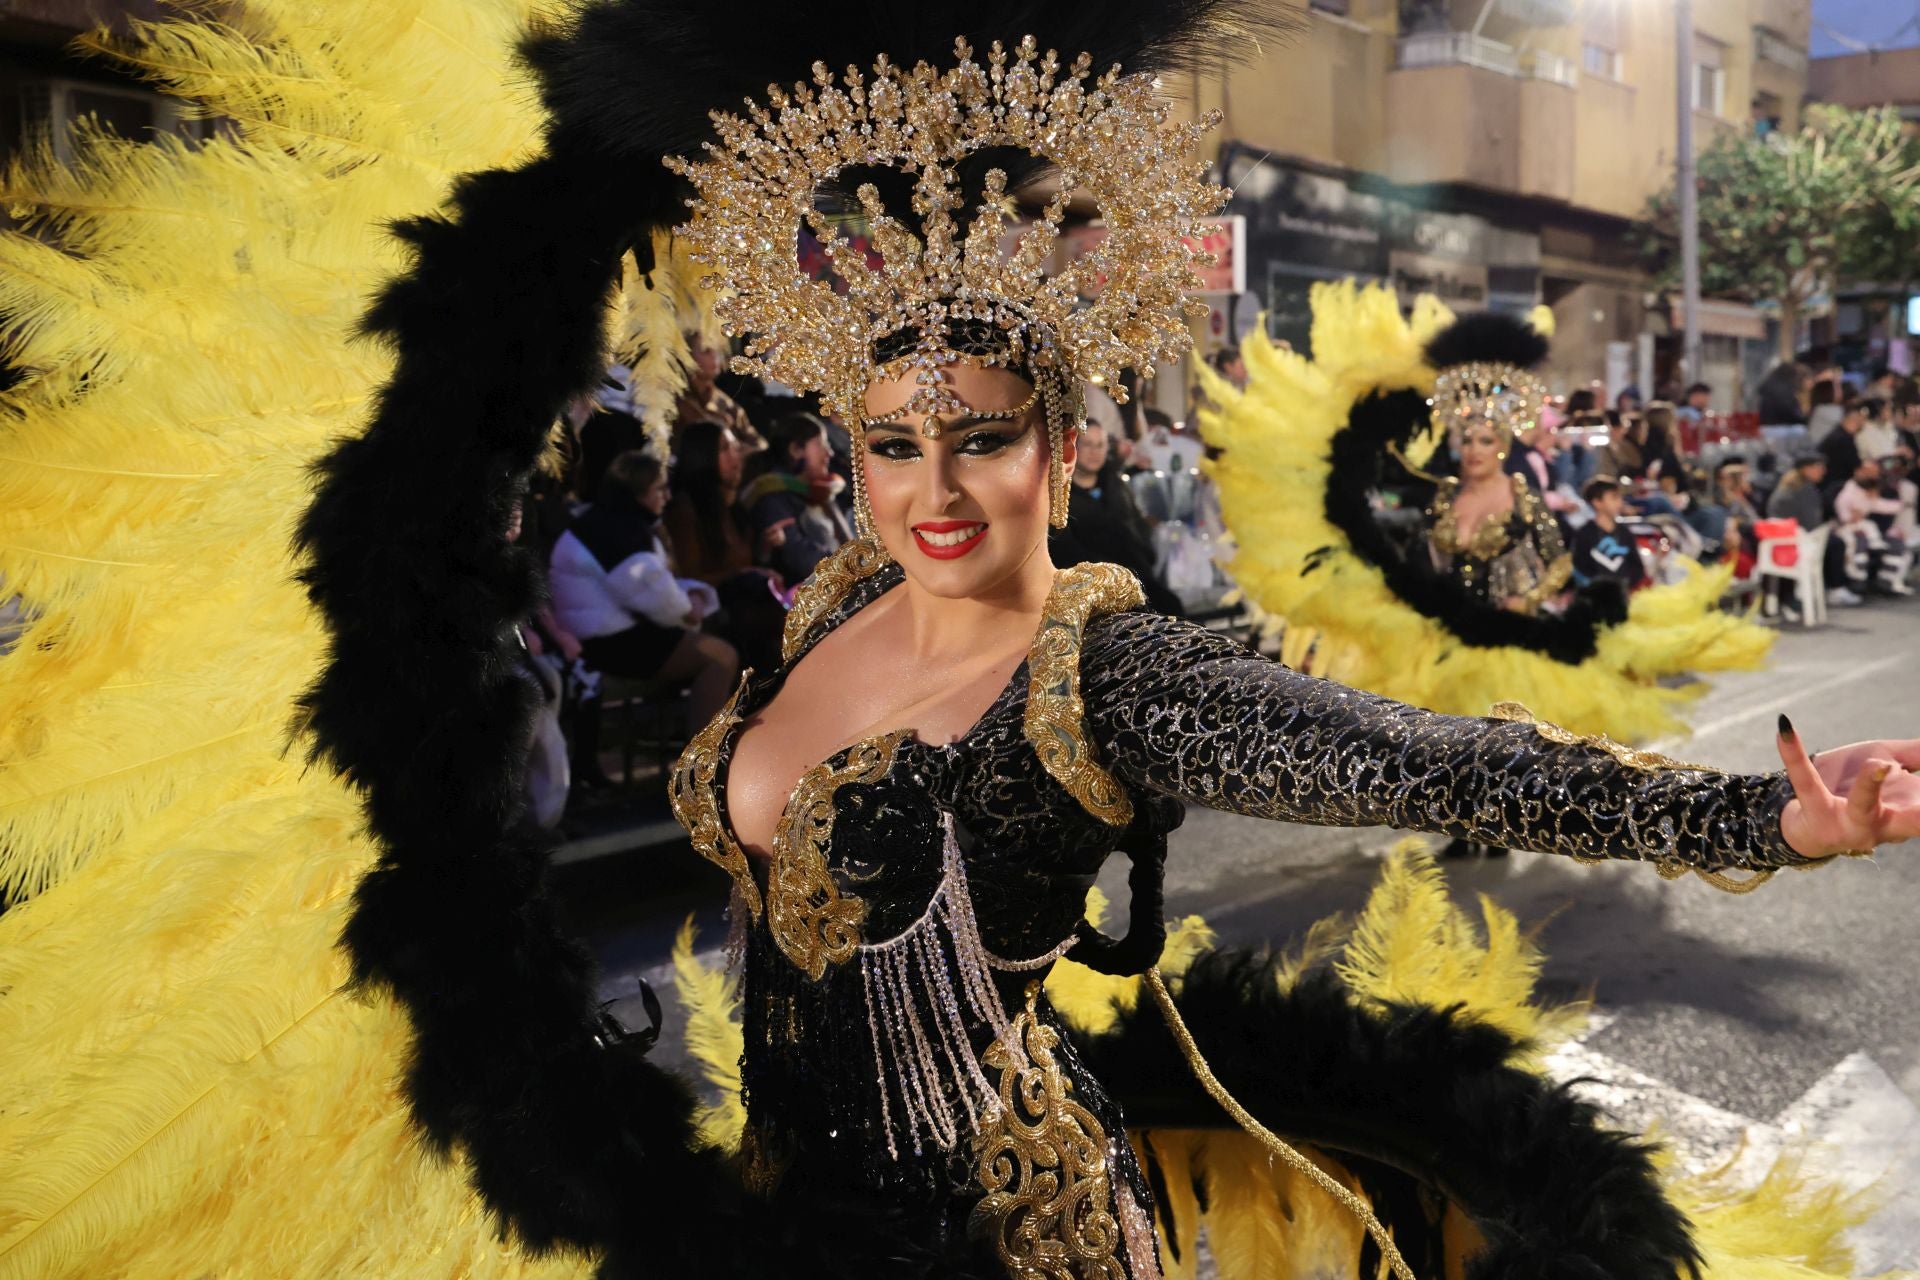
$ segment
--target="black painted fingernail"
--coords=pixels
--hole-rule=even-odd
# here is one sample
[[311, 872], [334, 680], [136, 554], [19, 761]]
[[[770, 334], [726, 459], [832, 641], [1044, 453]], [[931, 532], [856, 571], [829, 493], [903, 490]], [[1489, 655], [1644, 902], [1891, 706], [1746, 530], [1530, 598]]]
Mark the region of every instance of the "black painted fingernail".
[[1778, 730], [1781, 737], [1788, 738], [1796, 736], [1795, 731], [1787, 715], [1783, 713], [1778, 717]]

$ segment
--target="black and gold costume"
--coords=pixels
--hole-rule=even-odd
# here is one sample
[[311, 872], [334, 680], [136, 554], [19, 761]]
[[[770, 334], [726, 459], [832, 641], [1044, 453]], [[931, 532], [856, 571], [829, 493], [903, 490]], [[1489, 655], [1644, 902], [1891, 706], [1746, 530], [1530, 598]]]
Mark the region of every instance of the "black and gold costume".
[[1513, 507], [1504, 519], [1485, 518], [1466, 539], [1461, 536], [1454, 505], [1461, 484], [1456, 476], [1441, 479], [1428, 511], [1430, 548], [1437, 568], [1457, 582], [1472, 601], [1500, 609], [1516, 597], [1523, 603], [1518, 611], [1531, 614], [1568, 584], [1573, 566], [1556, 521], [1529, 484], [1519, 475], [1508, 476], [1513, 492]]
[[[737, 727], [776, 696], [786, 673], [839, 624], [902, 580], [858, 543], [825, 568], [791, 626], [783, 669], [745, 680], [733, 702], [681, 759], [674, 800], [700, 851], [735, 877], [734, 909], [745, 932], [743, 1080], [755, 1179], [772, 1196], [819, 1197], [823, 1187], [960, 1250], [993, 1241], [1013, 1274], [1049, 1243], [1070, 1252], [1094, 1237], [1110, 1259], [1127, 1257], [1129, 1221], [1154, 1203], [1124, 1134], [1125, 1111], [1081, 1065], [1070, 1034], [1029, 987], [1061, 953], [1074, 957], [1086, 893], [1104, 860], [1123, 843], [1161, 847], [1187, 802], [1288, 821], [1411, 828], [1588, 858], [1637, 858], [1671, 871], [1763, 871], [1804, 861], [1782, 842], [1777, 816], [1791, 792], [1783, 779], [1624, 763], [1621, 749], [1561, 740], [1534, 724], [1440, 716], [1287, 670], [1206, 629], [1140, 610], [1138, 584], [1112, 565], [1061, 570], [1031, 655], [971, 731], [945, 747], [890, 732], [843, 749], [803, 776], [777, 829], [771, 866], [755, 869], [726, 829], [725, 780]], [[1064, 1094], [1085, 1111], [1072, 1140], [1055, 1130], [1034, 1141], [1089, 1142], [1099, 1155], [1081, 1211], [1108, 1217], [1098, 1230], [1072, 1215], [1042, 1220], [1019, 1188], [989, 1196], [997, 1129], [1008, 1122], [989, 1105], [1013, 1070], [1006, 1038], [1024, 1012], [1053, 1032]], [[1139, 1241], [1122, 1275], [1150, 1276], [1152, 1251]]]

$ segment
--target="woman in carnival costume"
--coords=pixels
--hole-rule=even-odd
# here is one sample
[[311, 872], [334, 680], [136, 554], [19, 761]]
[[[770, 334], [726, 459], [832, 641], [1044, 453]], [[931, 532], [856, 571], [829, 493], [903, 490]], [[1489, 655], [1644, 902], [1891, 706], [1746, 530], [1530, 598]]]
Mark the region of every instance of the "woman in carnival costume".
[[1463, 545], [1452, 509], [1460, 480], [1440, 480], [1431, 513], [1435, 554], [1407, 551], [1376, 520], [1371, 497], [1395, 460], [1419, 471], [1443, 436], [1466, 432], [1504, 452], [1538, 417], [1548, 391], [1532, 368], [1547, 357], [1550, 313], [1540, 308], [1528, 322], [1486, 313], [1457, 319], [1429, 297], [1406, 319], [1391, 289], [1344, 282], [1315, 286], [1311, 358], [1276, 348], [1257, 330], [1241, 346], [1250, 377], [1244, 390], [1203, 374], [1213, 408], [1201, 412], [1202, 431], [1222, 453], [1211, 466], [1235, 550], [1230, 570], [1251, 601], [1288, 627], [1283, 653], [1334, 679], [1434, 710], [1460, 714], [1534, 714], [1578, 732], [1636, 742], [1684, 730], [1675, 708], [1702, 689], [1660, 683], [1671, 676], [1759, 666], [1773, 633], [1718, 608], [1732, 570], [1692, 568], [1682, 580], [1624, 596], [1611, 582], [1581, 588], [1547, 611], [1540, 606], [1568, 586], [1564, 550], [1538, 497], [1515, 480], [1510, 518], [1476, 523], [1471, 546]]
[[[1525, 1067], [1527, 1045], [1496, 1022], [1188, 943], [1172, 980], [1158, 888], [1167, 838], [1186, 800], [1275, 818], [1408, 827], [1718, 875], [1814, 864], [1920, 830], [1914, 743], [1866, 743], [1812, 760], [1783, 732], [1787, 776], [1731, 776], [1655, 762], [1530, 724], [1437, 716], [1296, 673], [1139, 606], [1138, 584], [1107, 566], [1051, 571], [1045, 531], [1064, 511], [1083, 385], [1180, 353], [1191, 261], [1181, 233], [1222, 201], [1187, 158], [1198, 128], [1168, 123], [1151, 74], [1228, 41], [1240, 14], [1213, 4], [1044, 9], [725, 11], [726, 37], [674, 6], [594, 4], [528, 46], [550, 116], [539, 140], [503, 98], [451, 96], [427, 130], [400, 86], [449, 85], [484, 68], [508, 14], [423, 4], [358, 10], [364, 31], [264, 4], [240, 30], [159, 27], [132, 54], [241, 124], [241, 142], [110, 159], [32, 194], [87, 258], [9, 240], [15, 361], [33, 372], [8, 397], [25, 509], [53, 515], [61, 545], [0, 560], [32, 617], [7, 666], [6, 882], [18, 901], [0, 921], [0, 1047], [12, 1096], [0, 1115], [0, 1275], [763, 1275], [1143, 1278], [1192, 1272], [1202, 1162], [1209, 1232], [1323, 1222], [1350, 1274], [1667, 1277], [1720, 1256], [1662, 1189], [1649, 1154]], [[503, 534], [555, 414], [604, 369], [608, 304], [635, 249], [624, 313], [658, 336], [684, 283], [653, 238], [680, 193], [651, 162], [666, 153], [693, 193], [684, 241], [721, 286], [720, 315], [749, 341], [744, 367], [815, 392], [856, 430], [859, 538], [814, 574], [789, 619], [783, 665], [750, 677], [680, 762], [673, 797], [698, 849], [732, 874], [742, 970], [744, 1117], [737, 1151], [708, 1140], [689, 1089], [599, 1009], [589, 967], [544, 890], [547, 845], [519, 820], [530, 690], [514, 675], [511, 634], [537, 598], [534, 566]], [[1044, 274], [1065, 194], [1002, 256], [1007, 200], [1039, 158], [1103, 206], [1111, 232], [1083, 267]], [[346, 342], [339, 288], [379, 266], [363, 223], [446, 204], [399, 227], [414, 256], [364, 321], [393, 354]], [[816, 200], [851, 188], [885, 264], [834, 254], [842, 291], [798, 273], [791, 230], [842, 244]], [[1133, 860], [1130, 930], [1112, 940], [1081, 915], [1094, 872], [1116, 847]], [[793, 51], [847, 56], [711, 125], [687, 110], [787, 76]], [[308, 614], [272, 569], [309, 460], [325, 454], [297, 532]], [[1274, 1191], [1267, 1158], [1368, 1226], [1366, 1242]], [[1073, 964], [1121, 984], [1065, 1020], [1047, 995]], [[208, 322], [252, 316], [287, 342], [279, 378], [255, 377], [261, 335]], [[284, 750], [282, 713], [312, 673], [297, 727], [324, 770]], [[366, 426], [338, 444], [322, 405], [355, 407], [378, 385]], [[1238, 1123], [1256, 1144], [1234, 1177], [1210, 1140]], [[146, 396], [153, 441], [113, 416]], [[79, 503], [75, 473], [109, 496]]]

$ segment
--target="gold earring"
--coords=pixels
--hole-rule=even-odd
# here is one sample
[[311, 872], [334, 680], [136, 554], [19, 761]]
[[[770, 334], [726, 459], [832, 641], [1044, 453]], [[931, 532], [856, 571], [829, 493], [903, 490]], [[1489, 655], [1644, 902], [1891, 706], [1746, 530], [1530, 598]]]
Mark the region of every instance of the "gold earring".
[[1064, 431], [1058, 424], [1049, 424], [1050, 457], [1049, 462], [1049, 524], [1054, 528], [1063, 528], [1067, 523], [1070, 499], [1070, 479], [1062, 459]]

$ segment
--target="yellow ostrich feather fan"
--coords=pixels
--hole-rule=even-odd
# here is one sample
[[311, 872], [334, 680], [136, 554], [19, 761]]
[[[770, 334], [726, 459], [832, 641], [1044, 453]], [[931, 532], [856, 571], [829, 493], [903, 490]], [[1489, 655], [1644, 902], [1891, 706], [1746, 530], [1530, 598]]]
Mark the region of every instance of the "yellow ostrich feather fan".
[[[1378, 569], [1353, 553], [1325, 513], [1330, 444], [1357, 401], [1376, 391], [1432, 391], [1434, 372], [1424, 361], [1422, 349], [1453, 317], [1438, 302], [1422, 297], [1407, 320], [1390, 290], [1347, 282], [1318, 284], [1313, 291], [1312, 359], [1274, 347], [1259, 326], [1241, 344], [1249, 381], [1243, 392], [1204, 368], [1200, 375], [1210, 405], [1199, 412], [1202, 434], [1223, 453], [1208, 464], [1235, 547], [1231, 568], [1248, 600], [1273, 619], [1313, 640], [1317, 673], [1416, 705], [1453, 714], [1485, 714], [1496, 701], [1519, 701], [1543, 718], [1576, 730], [1634, 742], [1685, 730], [1675, 712], [1700, 691], [1656, 683], [1682, 673], [1751, 668], [1762, 663], [1773, 637], [1765, 628], [1716, 610], [1732, 569], [1693, 568], [1683, 581], [1634, 593], [1626, 623], [1601, 630], [1596, 653], [1576, 667], [1521, 647], [1471, 647], [1397, 597]], [[1415, 441], [1409, 455], [1417, 464], [1436, 443], [1431, 435]], [[1301, 570], [1321, 548], [1334, 548], [1311, 573]]]
[[[0, 597], [19, 597], [30, 622], [0, 670], [0, 934], [0, 1280], [189, 1276], [478, 1278], [586, 1275], [583, 1257], [528, 1258], [501, 1242], [461, 1169], [419, 1148], [396, 1086], [409, 1036], [403, 1013], [385, 998], [347, 998], [337, 941], [356, 881], [374, 859], [353, 796], [288, 742], [294, 702], [323, 661], [324, 633], [291, 576], [290, 534], [309, 494], [308, 467], [342, 436], [356, 430], [391, 363], [383, 349], [350, 338], [374, 287], [402, 264], [384, 224], [439, 208], [458, 174], [523, 161], [539, 146], [539, 120], [512, 60], [535, 0], [243, 0], [204, 20], [205, 7], [88, 44], [226, 124], [213, 140], [136, 143], [88, 133], [65, 168], [43, 147], [5, 175], [5, 206], [27, 228], [0, 236], [0, 312], [9, 318], [3, 358], [26, 377], [0, 400]], [[667, 404], [678, 389], [673, 355], [691, 286], [660, 277], [619, 305], [624, 328], [648, 335], [653, 398]]]

